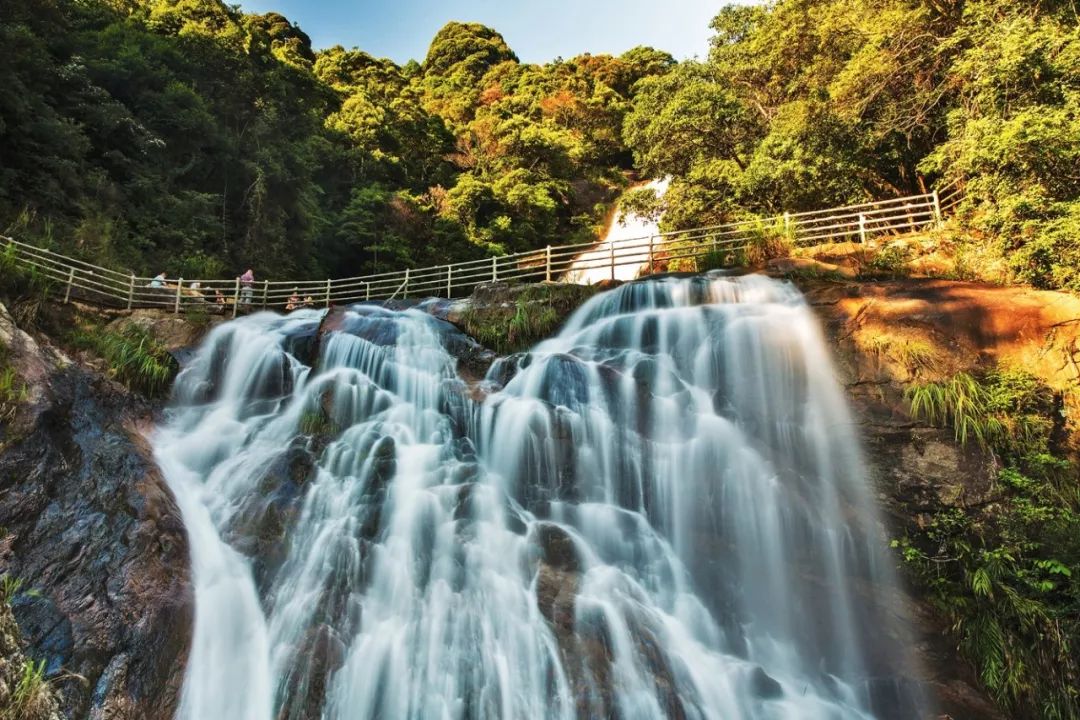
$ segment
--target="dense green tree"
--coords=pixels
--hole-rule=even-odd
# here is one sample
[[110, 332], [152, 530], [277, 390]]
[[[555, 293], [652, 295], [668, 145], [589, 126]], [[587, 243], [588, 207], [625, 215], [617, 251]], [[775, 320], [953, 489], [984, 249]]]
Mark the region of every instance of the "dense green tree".
[[641, 81], [623, 131], [638, 165], [649, 174], [672, 176], [664, 223], [672, 228], [724, 221], [744, 213], [775, 213], [926, 191], [933, 182], [964, 187], [963, 221], [977, 243], [1003, 257], [1015, 279], [1041, 286], [1080, 289], [1080, 205], [1080, 156], [1080, 39], [1076, 6], [1069, 2], [1019, 3], [999, 0], [782, 0], [771, 4], [725, 7], [713, 21], [714, 36], [709, 61], [683, 63], [673, 71]]
[[250, 15], [217, 0], [11, 0], [0, 7], [0, 38], [12, 54], [0, 72], [0, 227], [104, 263], [182, 275], [226, 275], [252, 263], [260, 274], [356, 274], [413, 263], [442, 262], [589, 237], [633, 162], [619, 131], [638, 80], [671, 69], [671, 56], [641, 47], [620, 58], [588, 55], [547, 65], [522, 65], [498, 32], [477, 24], [451, 23], [437, 34], [423, 63], [398, 65], [355, 49], [333, 48], [315, 53], [305, 33], [280, 14]]

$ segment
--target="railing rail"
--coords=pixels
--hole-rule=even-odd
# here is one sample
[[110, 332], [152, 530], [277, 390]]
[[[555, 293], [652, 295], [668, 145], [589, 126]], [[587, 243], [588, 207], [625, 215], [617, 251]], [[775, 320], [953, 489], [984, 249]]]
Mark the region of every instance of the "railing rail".
[[409, 297], [462, 295], [485, 282], [496, 280], [580, 282], [591, 269], [607, 268], [613, 278], [617, 267], [639, 266], [638, 276], [671, 269], [680, 261], [712, 256], [733, 261], [766, 235], [781, 235], [794, 246], [843, 241], [866, 242], [870, 237], [919, 231], [940, 225], [945, 214], [954, 210], [963, 196], [960, 187], [950, 186], [924, 194], [670, 232], [616, 242], [605, 248], [594, 242], [564, 245], [457, 263], [330, 280], [261, 280], [249, 286], [236, 279], [170, 279], [165, 282], [103, 267], [0, 235], [0, 250], [4, 263], [13, 263], [50, 281], [50, 287], [67, 302], [75, 300], [121, 309], [167, 307], [175, 312], [196, 307], [213, 308], [236, 315], [240, 310], [322, 306]]

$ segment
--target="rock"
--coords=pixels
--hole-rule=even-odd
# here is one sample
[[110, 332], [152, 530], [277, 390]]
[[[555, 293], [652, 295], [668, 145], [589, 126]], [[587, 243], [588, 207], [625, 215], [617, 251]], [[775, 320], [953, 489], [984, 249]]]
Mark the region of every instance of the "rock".
[[254, 576], [261, 593], [268, 589], [281, 565], [285, 561], [288, 549], [286, 538], [299, 512], [306, 485], [315, 472], [316, 459], [308, 449], [303, 438], [296, 438], [281, 454], [270, 463], [258, 484], [258, 490], [244, 499], [242, 507], [236, 511], [227, 533], [230, 544], [240, 552], [252, 559]]
[[[869, 472], [887, 516], [888, 535], [895, 537], [920, 528], [936, 513], [952, 508], [969, 509], [994, 502], [998, 467], [993, 457], [973, 443], [963, 448], [956, 443], [952, 431], [920, 425], [909, 416], [904, 392], [915, 383], [943, 380], [959, 371], [977, 372], [1001, 365], [1023, 368], [1062, 392], [1074, 394], [1080, 383], [1073, 357], [1080, 335], [1080, 299], [1066, 294], [952, 281], [915, 279], [874, 283], [803, 283], [807, 298], [822, 321], [826, 338], [833, 346], [840, 382], [845, 386], [864, 441]], [[983, 691], [969, 664], [960, 659], [947, 621], [937, 609], [910, 591], [900, 594], [891, 610], [909, 617], [915, 629], [914, 650], [919, 666], [906, 682], [919, 682], [938, 698], [941, 711], [953, 719], [993, 719], [1003, 717]], [[886, 717], [904, 717], [904, 709], [885, 712], [896, 689], [883, 679], [868, 689]]]
[[750, 686], [754, 696], [760, 699], [773, 699], [781, 697], [784, 693], [781, 684], [776, 680], [767, 674], [763, 668], [758, 667], [753, 670], [750, 680]]
[[309, 630], [305, 636], [284, 682], [288, 688], [288, 703], [278, 713], [278, 720], [301, 720], [320, 716], [330, 678], [344, 664], [346, 657], [346, 645], [331, 626], [323, 624]]
[[544, 562], [552, 568], [568, 572], [579, 572], [581, 568], [580, 559], [573, 539], [568, 532], [558, 525], [548, 522], [537, 522], [533, 529], [533, 540], [539, 549]]
[[542, 562], [538, 570], [536, 585], [537, 606], [544, 618], [557, 630], [557, 634], [563, 637], [573, 633], [575, 600], [579, 582], [578, 573], [558, 569]]
[[212, 326], [225, 320], [222, 318], [207, 318], [206, 322], [193, 320], [182, 313], [176, 314], [159, 310], [143, 310], [132, 310], [129, 315], [115, 319], [105, 327], [109, 332], [122, 333], [126, 328], [136, 327], [150, 335], [170, 352], [182, 352], [198, 344]]
[[853, 279], [857, 273], [853, 268], [805, 257], [783, 257], [769, 260], [766, 267], [769, 272], [784, 275], [797, 274], [838, 277], [842, 278]]
[[[9, 349], [18, 368], [37, 368], [22, 377], [31, 387], [25, 407], [5, 433], [6, 442], [0, 450], [0, 524], [7, 532], [0, 546], [0, 572], [21, 580], [23, 593], [15, 599], [15, 616], [25, 633], [30, 657], [44, 661], [64, 712], [69, 717], [109, 718], [113, 720], [171, 718], [175, 713], [190, 636], [193, 602], [190, 585], [187, 538], [174, 500], [139, 429], [150, 425], [153, 408], [118, 384], [75, 365], [64, 364], [46, 343], [13, 343]], [[0, 314], [0, 335], [14, 336]]]
[[11, 603], [13, 612], [21, 619], [22, 636], [33, 643], [35, 657], [40, 661], [45, 662], [45, 672], [50, 678], [61, 674], [65, 658], [71, 657], [74, 650], [73, 630], [70, 620], [59, 609], [51, 599], [43, 595], [20, 592], [13, 598]]

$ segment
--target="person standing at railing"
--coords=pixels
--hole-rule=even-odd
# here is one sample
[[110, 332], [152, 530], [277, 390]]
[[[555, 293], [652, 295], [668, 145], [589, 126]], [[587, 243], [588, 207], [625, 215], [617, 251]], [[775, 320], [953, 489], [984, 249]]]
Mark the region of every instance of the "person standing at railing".
[[241, 285], [240, 302], [241, 306], [250, 306], [252, 301], [255, 278], [253, 271], [250, 267], [239, 279]]

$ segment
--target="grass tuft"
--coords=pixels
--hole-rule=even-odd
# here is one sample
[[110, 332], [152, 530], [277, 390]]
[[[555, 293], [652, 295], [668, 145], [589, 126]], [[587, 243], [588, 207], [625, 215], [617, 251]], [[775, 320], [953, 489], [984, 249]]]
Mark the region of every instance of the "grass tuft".
[[108, 363], [110, 375], [131, 389], [151, 397], [160, 397], [167, 392], [176, 368], [175, 362], [163, 345], [145, 330], [135, 325], [131, 325], [118, 332], [112, 332], [96, 327], [75, 329], [69, 336], [69, 341], [79, 349], [88, 350], [99, 356]]

